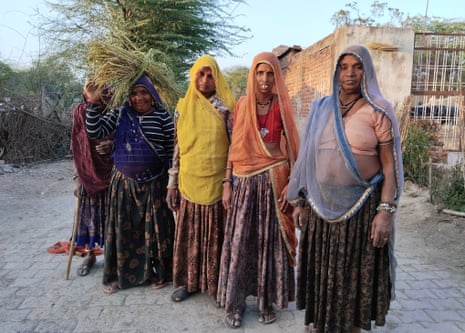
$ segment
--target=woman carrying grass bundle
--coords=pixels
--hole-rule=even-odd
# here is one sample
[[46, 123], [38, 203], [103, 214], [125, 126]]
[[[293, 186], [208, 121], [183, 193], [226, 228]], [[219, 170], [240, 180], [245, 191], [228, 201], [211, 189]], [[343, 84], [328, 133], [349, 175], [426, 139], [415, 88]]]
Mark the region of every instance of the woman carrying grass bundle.
[[114, 133], [114, 149], [112, 155], [115, 166], [110, 183], [109, 192], [109, 206], [105, 233], [104, 272], [103, 280], [105, 293], [111, 294], [118, 290], [149, 283], [156, 289], [162, 288], [171, 279], [174, 230], [174, 218], [166, 203], [167, 169], [168, 163], [172, 158], [174, 146], [174, 125], [171, 116], [165, 109], [157, 91], [147, 75], [142, 75], [130, 88], [128, 101], [121, 107], [113, 110], [102, 117], [98, 117], [98, 109], [94, 106], [93, 101], [89, 101], [86, 117], [87, 134], [92, 140]]

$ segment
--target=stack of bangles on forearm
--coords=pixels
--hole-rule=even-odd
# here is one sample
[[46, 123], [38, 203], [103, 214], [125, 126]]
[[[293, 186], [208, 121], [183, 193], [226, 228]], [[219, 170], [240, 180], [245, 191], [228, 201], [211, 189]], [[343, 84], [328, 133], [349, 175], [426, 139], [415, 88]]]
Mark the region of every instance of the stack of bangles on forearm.
[[380, 202], [376, 209], [376, 211], [384, 211], [393, 214], [395, 213], [397, 209], [397, 205], [392, 203], [384, 202]]
[[170, 168], [168, 171], [169, 177], [168, 184], [166, 188], [169, 189], [177, 189], [178, 185], [177, 179], [178, 177], [178, 172], [179, 172], [177, 168]]
[[222, 183], [226, 183], [227, 182], [232, 184], [233, 180], [232, 178], [225, 178], [227, 177], [223, 178]]

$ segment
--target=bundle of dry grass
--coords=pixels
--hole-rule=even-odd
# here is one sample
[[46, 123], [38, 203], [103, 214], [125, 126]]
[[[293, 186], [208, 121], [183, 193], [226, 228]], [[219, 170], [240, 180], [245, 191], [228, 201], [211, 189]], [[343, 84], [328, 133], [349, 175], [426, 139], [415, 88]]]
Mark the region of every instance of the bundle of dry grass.
[[113, 88], [113, 98], [108, 107], [112, 107], [122, 104], [127, 97], [130, 88], [142, 74], [148, 74], [165, 104], [173, 107], [180, 95], [180, 88], [175, 84], [174, 75], [163, 60], [164, 54], [151, 49], [145, 52], [139, 49], [128, 40], [108, 40], [102, 41], [96, 41], [90, 44], [88, 56], [96, 85], [102, 89], [109, 85]]

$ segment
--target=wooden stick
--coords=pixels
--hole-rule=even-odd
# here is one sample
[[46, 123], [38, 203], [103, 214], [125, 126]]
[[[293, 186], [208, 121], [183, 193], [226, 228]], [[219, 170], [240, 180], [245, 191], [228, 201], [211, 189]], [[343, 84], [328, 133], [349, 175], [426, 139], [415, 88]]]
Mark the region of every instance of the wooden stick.
[[68, 261], [67, 264], [65, 275], [65, 280], [68, 280], [71, 266], [72, 259], [74, 255], [74, 253], [76, 238], [77, 233], [79, 224], [79, 215], [81, 203], [81, 197], [79, 196], [76, 201], [76, 205], [74, 214], [74, 218], [72, 236], [70, 244]]

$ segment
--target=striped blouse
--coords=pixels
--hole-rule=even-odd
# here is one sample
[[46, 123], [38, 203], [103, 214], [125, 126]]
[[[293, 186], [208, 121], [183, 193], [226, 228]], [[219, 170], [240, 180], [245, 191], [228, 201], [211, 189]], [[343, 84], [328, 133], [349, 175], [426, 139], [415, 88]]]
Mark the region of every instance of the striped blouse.
[[[171, 161], [174, 148], [174, 124], [171, 116], [165, 109], [160, 109], [150, 113], [138, 116], [139, 122], [146, 138], [152, 143], [160, 157], [166, 161]], [[122, 108], [116, 108], [102, 116], [101, 116], [97, 107], [89, 103], [86, 112], [86, 127], [87, 133], [90, 139], [96, 139], [104, 137], [115, 130], [117, 125], [118, 119]]]

